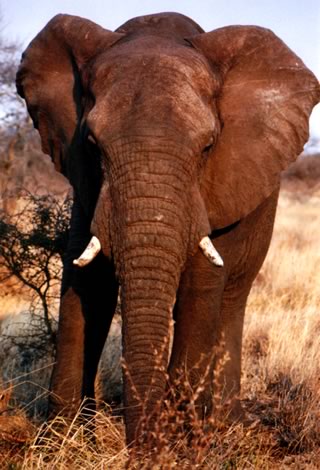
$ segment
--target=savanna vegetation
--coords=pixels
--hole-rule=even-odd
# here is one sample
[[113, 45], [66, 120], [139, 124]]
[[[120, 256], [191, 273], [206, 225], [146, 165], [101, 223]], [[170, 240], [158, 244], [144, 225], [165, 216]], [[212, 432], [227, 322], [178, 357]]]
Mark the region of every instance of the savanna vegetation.
[[[50, 374], [53, 361], [62, 252], [66, 242], [70, 195], [69, 187], [62, 177], [56, 174], [48, 157], [42, 155], [38, 139], [14, 94], [14, 73], [16, 66], [16, 47], [0, 41], [0, 90], [3, 112], [0, 125], [0, 197], [1, 201], [0, 238], [0, 468], [17, 469], [121, 469], [125, 468], [166, 469], [174, 468], [231, 469], [251, 469], [320, 468], [320, 247], [319, 234], [320, 216], [320, 155], [315, 155], [302, 158], [284, 175], [273, 240], [266, 262], [256, 280], [250, 296], [246, 317], [242, 382], [242, 401], [250, 419], [249, 423], [232, 425], [212, 419], [202, 422], [197, 415], [194, 403], [201, 388], [191, 391], [187, 378], [182, 375], [179, 383], [180, 395], [175, 401], [164, 400], [159, 410], [158, 427], [145, 438], [146, 454], [142, 459], [125, 447], [121, 407], [120, 318], [117, 314], [101, 362], [97, 383], [98, 413], [85, 424], [78, 416], [71, 423], [58, 418], [48, 424], [45, 419]], [[148, 415], [140, 425], [147, 426]]]

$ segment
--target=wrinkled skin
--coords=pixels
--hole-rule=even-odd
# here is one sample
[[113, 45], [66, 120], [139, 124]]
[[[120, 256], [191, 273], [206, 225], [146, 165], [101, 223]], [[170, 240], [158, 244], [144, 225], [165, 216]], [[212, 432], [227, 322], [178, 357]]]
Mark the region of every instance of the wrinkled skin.
[[[163, 370], [168, 370], [172, 383], [181, 369], [190, 371], [190, 380], [193, 385], [209, 365], [205, 388], [198, 401], [199, 412], [215, 412], [216, 400], [229, 407], [230, 417], [242, 415], [239, 402], [243, 317], [249, 291], [266, 255], [271, 237], [278, 195], [280, 174], [301, 151], [308, 137], [308, 118], [319, 97], [319, 84], [313, 75], [286, 45], [270, 31], [259, 27], [233, 26], [205, 33], [190, 19], [178, 14], [161, 14], [133, 19], [113, 33], [85, 19], [64, 15], [54, 17], [32, 42], [24, 54], [17, 76], [17, 87], [41, 136], [43, 150], [51, 156], [57, 169], [68, 177], [75, 191], [68, 251], [65, 255], [56, 364], [52, 375], [50, 413], [62, 412], [72, 414], [83, 397], [94, 398], [94, 381], [100, 356], [115, 309], [120, 284], [123, 322], [123, 354], [128, 373], [124, 373], [124, 396], [126, 431], [128, 444], [136, 438], [143, 403], [149, 417], [168, 386]], [[93, 233], [102, 243], [102, 251], [86, 268], [75, 267], [72, 261], [83, 252]], [[205, 235], [210, 236], [224, 261], [223, 268], [213, 265], [197, 246]], [[175, 320], [172, 350], [168, 347], [173, 318]]]

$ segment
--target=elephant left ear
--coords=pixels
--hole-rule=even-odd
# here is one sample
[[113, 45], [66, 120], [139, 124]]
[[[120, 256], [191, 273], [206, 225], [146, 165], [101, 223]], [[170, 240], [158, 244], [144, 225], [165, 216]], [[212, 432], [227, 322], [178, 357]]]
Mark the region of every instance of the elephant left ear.
[[250, 26], [230, 26], [188, 38], [189, 42], [206, 57], [211, 65], [213, 72], [221, 75], [222, 87], [218, 102], [219, 113], [223, 126], [221, 134], [214, 151], [206, 166], [201, 183], [201, 191], [206, 204], [212, 229], [224, 227], [244, 217], [253, 210], [267, 197], [272, 193], [279, 183], [281, 173], [301, 152], [308, 137], [309, 117], [313, 107], [320, 100], [320, 91], [319, 82], [298, 57], [271, 31], [260, 27]]

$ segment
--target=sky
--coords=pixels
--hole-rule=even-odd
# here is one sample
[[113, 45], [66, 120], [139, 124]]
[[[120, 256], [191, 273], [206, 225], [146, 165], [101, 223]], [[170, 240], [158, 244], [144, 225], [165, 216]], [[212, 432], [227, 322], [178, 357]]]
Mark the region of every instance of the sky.
[[[236, 24], [259, 25], [273, 30], [305, 63], [320, 80], [320, 0], [171, 0], [0, 0], [0, 9], [2, 16], [2, 32], [4, 36], [17, 41], [21, 44], [21, 49], [25, 48], [30, 41], [56, 13], [65, 13], [82, 16], [96, 22], [107, 29], [113, 30], [129, 19], [136, 16], [164, 11], [175, 11], [191, 17], [207, 31], [228, 25]], [[320, 141], [320, 104], [313, 113], [310, 123], [311, 135]]]

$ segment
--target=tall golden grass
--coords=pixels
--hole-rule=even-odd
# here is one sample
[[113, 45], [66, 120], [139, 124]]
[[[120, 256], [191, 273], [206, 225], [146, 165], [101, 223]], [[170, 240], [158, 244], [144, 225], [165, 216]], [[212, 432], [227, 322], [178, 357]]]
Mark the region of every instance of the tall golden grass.
[[[190, 405], [186, 415], [181, 406], [166, 404], [159, 413], [159, 425], [146, 440], [147, 455], [140, 457], [125, 447], [123, 419], [109, 407], [101, 408], [89, 423], [84, 424], [78, 415], [71, 423], [58, 418], [49, 424], [33, 422], [33, 427], [23, 442], [16, 439], [12, 429], [6, 436], [4, 428], [16, 416], [19, 405], [0, 413], [0, 468], [43, 469], [174, 469], [233, 469], [277, 469], [292, 468], [315, 469], [320, 467], [320, 266], [320, 241], [319, 237], [320, 215], [320, 192], [314, 191], [299, 196], [293, 191], [282, 190], [277, 215], [273, 239], [266, 261], [254, 285], [249, 299], [246, 317], [243, 354], [242, 403], [251, 419], [251, 425], [236, 424], [231, 425], [215, 422], [213, 418], [202, 422]], [[188, 398], [189, 389], [182, 380], [181, 387], [185, 392], [181, 399]], [[187, 418], [189, 423], [188, 432], [183, 425]]]
[[280, 372], [288, 374], [294, 380], [300, 381], [317, 382], [319, 377], [320, 367], [320, 247], [319, 227], [320, 223], [320, 194], [314, 193], [305, 198], [298, 197], [295, 193], [283, 191], [279, 202], [273, 238], [268, 256], [251, 292], [246, 317], [246, 342], [250, 342], [250, 338], [265, 338], [264, 348], [267, 348], [265, 362], [265, 366], [269, 375], [273, 376]]

